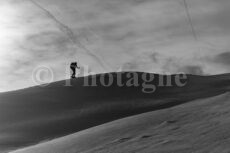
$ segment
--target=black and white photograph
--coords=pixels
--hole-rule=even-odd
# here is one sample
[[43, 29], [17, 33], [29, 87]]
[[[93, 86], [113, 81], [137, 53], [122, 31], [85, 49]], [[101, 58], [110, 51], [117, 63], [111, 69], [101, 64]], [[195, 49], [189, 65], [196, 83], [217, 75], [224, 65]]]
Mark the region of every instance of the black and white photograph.
[[230, 0], [225, 0], [0, 0], [0, 153], [230, 153]]

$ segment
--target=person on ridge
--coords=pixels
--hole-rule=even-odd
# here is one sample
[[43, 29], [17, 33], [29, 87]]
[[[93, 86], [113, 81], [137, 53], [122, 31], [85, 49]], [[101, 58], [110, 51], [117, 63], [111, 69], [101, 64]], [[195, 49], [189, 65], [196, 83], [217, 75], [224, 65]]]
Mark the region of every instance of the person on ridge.
[[79, 66], [78, 68], [77, 62], [72, 62], [70, 65], [70, 70], [71, 68], [72, 72], [71, 78], [76, 78], [75, 74], [76, 76], [76, 68], [79, 69], [81, 68]]

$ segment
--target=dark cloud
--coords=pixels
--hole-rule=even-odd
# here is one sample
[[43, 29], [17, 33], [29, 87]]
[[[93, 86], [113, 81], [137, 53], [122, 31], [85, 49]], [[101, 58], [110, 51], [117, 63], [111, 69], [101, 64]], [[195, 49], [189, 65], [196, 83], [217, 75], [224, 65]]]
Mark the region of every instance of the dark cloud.
[[156, 63], [158, 62], [158, 59], [159, 53], [155, 52], [154, 53], [150, 55], [151, 60]]
[[[193, 23], [198, 36], [198, 37], [211, 36], [219, 36], [223, 37], [225, 35], [229, 35], [230, 26], [229, 15], [230, 11], [229, 9], [230, 5], [230, 1], [228, 0], [219, 0], [221, 1], [210, 0], [210, 4], [208, 1], [202, 1], [200, 6], [196, 6], [200, 3], [195, 4], [197, 5], [191, 5], [190, 3], [190, 9], [195, 9], [200, 10], [204, 9], [200, 7], [205, 7], [211, 11], [204, 11], [199, 15], [194, 12], [191, 13]], [[218, 42], [214, 42], [215, 44]]]
[[131, 63], [130, 61], [129, 63], [125, 63], [122, 67], [121, 70], [124, 71], [134, 71], [138, 69], [138, 64], [134, 62]]
[[203, 75], [204, 73], [203, 68], [200, 66], [185, 66], [180, 68], [179, 67], [178, 72], [182, 72], [188, 74], [199, 75]]
[[230, 52], [225, 52], [220, 54], [219, 54], [215, 57], [214, 58], [214, 62], [220, 63], [226, 65], [230, 65]]
[[26, 39], [31, 43], [35, 44], [33, 45], [47, 46], [59, 44], [67, 41], [66, 37], [63, 37], [59, 32], [51, 31], [45, 31], [40, 33], [28, 35]]
[[[168, 71], [173, 73], [182, 72], [200, 75], [207, 71], [213, 71], [213, 74], [218, 72], [216, 65], [223, 67], [226, 72], [226, 65], [230, 65], [230, 53], [226, 52], [220, 54], [216, 51], [217, 56], [212, 57], [212, 49], [210, 52], [211, 45], [207, 44], [200, 46], [202, 40], [209, 42], [213, 41], [214, 46], [221, 46], [226, 43], [222, 48], [228, 48], [230, 25], [228, 14], [230, 13], [229, 8], [230, 0], [188, 0], [189, 11], [191, 14], [193, 24], [198, 37], [199, 42], [194, 43], [192, 36], [191, 30], [182, 1], [158, 0], [70, 0], [66, 1], [60, 0], [36, 0], [45, 10], [37, 7], [28, 1], [7, 0], [8, 7], [12, 6], [12, 12], [5, 8], [1, 11], [5, 17], [0, 18], [5, 22], [5, 19], [9, 20], [9, 28], [3, 29], [2, 40], [8, 39], [8, 34], [12, 36], [9, 44], [15, 44], [2, 49], [11, 51], [11, 55], [4, 56], [5, 62], [1, 62], [0, 67], [7, 67], [2, 70], [3, 78], [7, 81], [10, 75], [22, 81], [31, 74], [31, 70], [36, 66], [42, 64], [53, 65], [57, 71], [60, 78], [64, 78], [63, 73], [64, 67], [66, 61], [77, 60], [84, 64], [93, 65], [92, 70], [96, 72], [101, 72], [98, 63], [100, 62], [94, 60], [94, 54], [99, 57], [101, 61], [108, 61], [114, 68], [122, 66], [123, 70], [151, 71], [158, 72]], [[208, 52], [202, 52], [202, 56], [207, 56], [211, 57], [203, 62], [205, 67], [199, 66], [202, 59], [194, 58], [196, 53], [200, 57], [202, 48]], [[21, 43], [20, 48], [13, 42], [14, 38]], [[83, 51], [85, 46], [91, 50]], [[15, 47], [17, 51], [12, 51]], [[80, 43], [81, 48], [77, 47]], [[11, 61], [9, 65], [7, 61]], [[3, 74], [7, 73], [7, 77]], [[13, 11], [16, 11], [14, 16]]]
[[208, 74], [204, 71], [204, 67], [198, 64], [192, 64], [197, 61], [196, 60], [194, 57], [193, 61], [188, 61], [176, 58], [170, 57], [169, 57], [165, 59], [165, 63], [163, 64], [162, 69], [169, 73], [181, 73], [197, 75], [201, 75]]
[[96, 3], [96, 4], [105, 9], [111, 12], [117, 13], [118, 14], [123, 13], [127, 11], [133, 7], [143, 4], [148, 3], [152, 3], [158, 0], [101, 0]]
[[92, 26], [92, 28], [91, 29], [96, 32], [100, 33], [100, 35], [105, 41], [114, 42], [114, 43], [123, 41], [128, 38], [133, 39], [137, 37], [138, 37], [137, 31], [135, 31], [131, 25], [135, 23], [130, 19], [128, 19], [126, 20], [116, 21], [104, 23], [102, 23]]
[[22, 49], [25, 50], [33, 59], [33, 57], [42, 60], [42, 58], [46, 59], [63, 56], [68, 56], [72, 55], [74, 51], [68, 48], [71, 46], [71, 41], [69, 41], [67, 37], [62, 34], [58, 32], [50, 31], [45, 31], [40, 33], [28, 35], [25, 40], [25, 41], [21, 46]]

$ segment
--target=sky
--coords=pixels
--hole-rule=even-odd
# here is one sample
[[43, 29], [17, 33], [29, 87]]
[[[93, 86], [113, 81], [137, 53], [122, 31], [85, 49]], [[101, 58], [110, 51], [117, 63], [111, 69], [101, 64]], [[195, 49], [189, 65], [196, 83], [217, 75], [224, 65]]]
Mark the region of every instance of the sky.
[[188, 11], [192, 21], [192, 27], [187, 14], [183, 0], [64, 0], [36, 0], [35, 2], [30, 0], [0, 0], [0, 92], [9, 91], [36, 85], [32, 78], [34, 72], [41, 66], [50, 68], [53, 73], [53, 81], [69, 78], [69, 64], [73, 61], [77, 61], [83, 67], [88, 67], [91, 72], [98, 73], [117, 71], [140, 71], [158, 73], [175, 73], [182, 72], [200, 75], [209, 75], [214, 74], [229, 73], [230, 69], [230, 25], [229, 14], [230, 0], [187, 0]]

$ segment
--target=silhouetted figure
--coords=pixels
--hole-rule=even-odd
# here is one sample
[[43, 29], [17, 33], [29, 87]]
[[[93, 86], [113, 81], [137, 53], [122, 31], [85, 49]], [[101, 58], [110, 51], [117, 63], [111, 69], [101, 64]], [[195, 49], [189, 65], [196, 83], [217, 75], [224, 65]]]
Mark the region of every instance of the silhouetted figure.
[[78, 67], [77, 62], [72, 62], [70, 66], [71, 71], [72, 69], [72, 74], [71, 78], [76, 78], [76, 75], [75, 77], [76, 73], [76, 68], [80, 69], [80, 67]]

